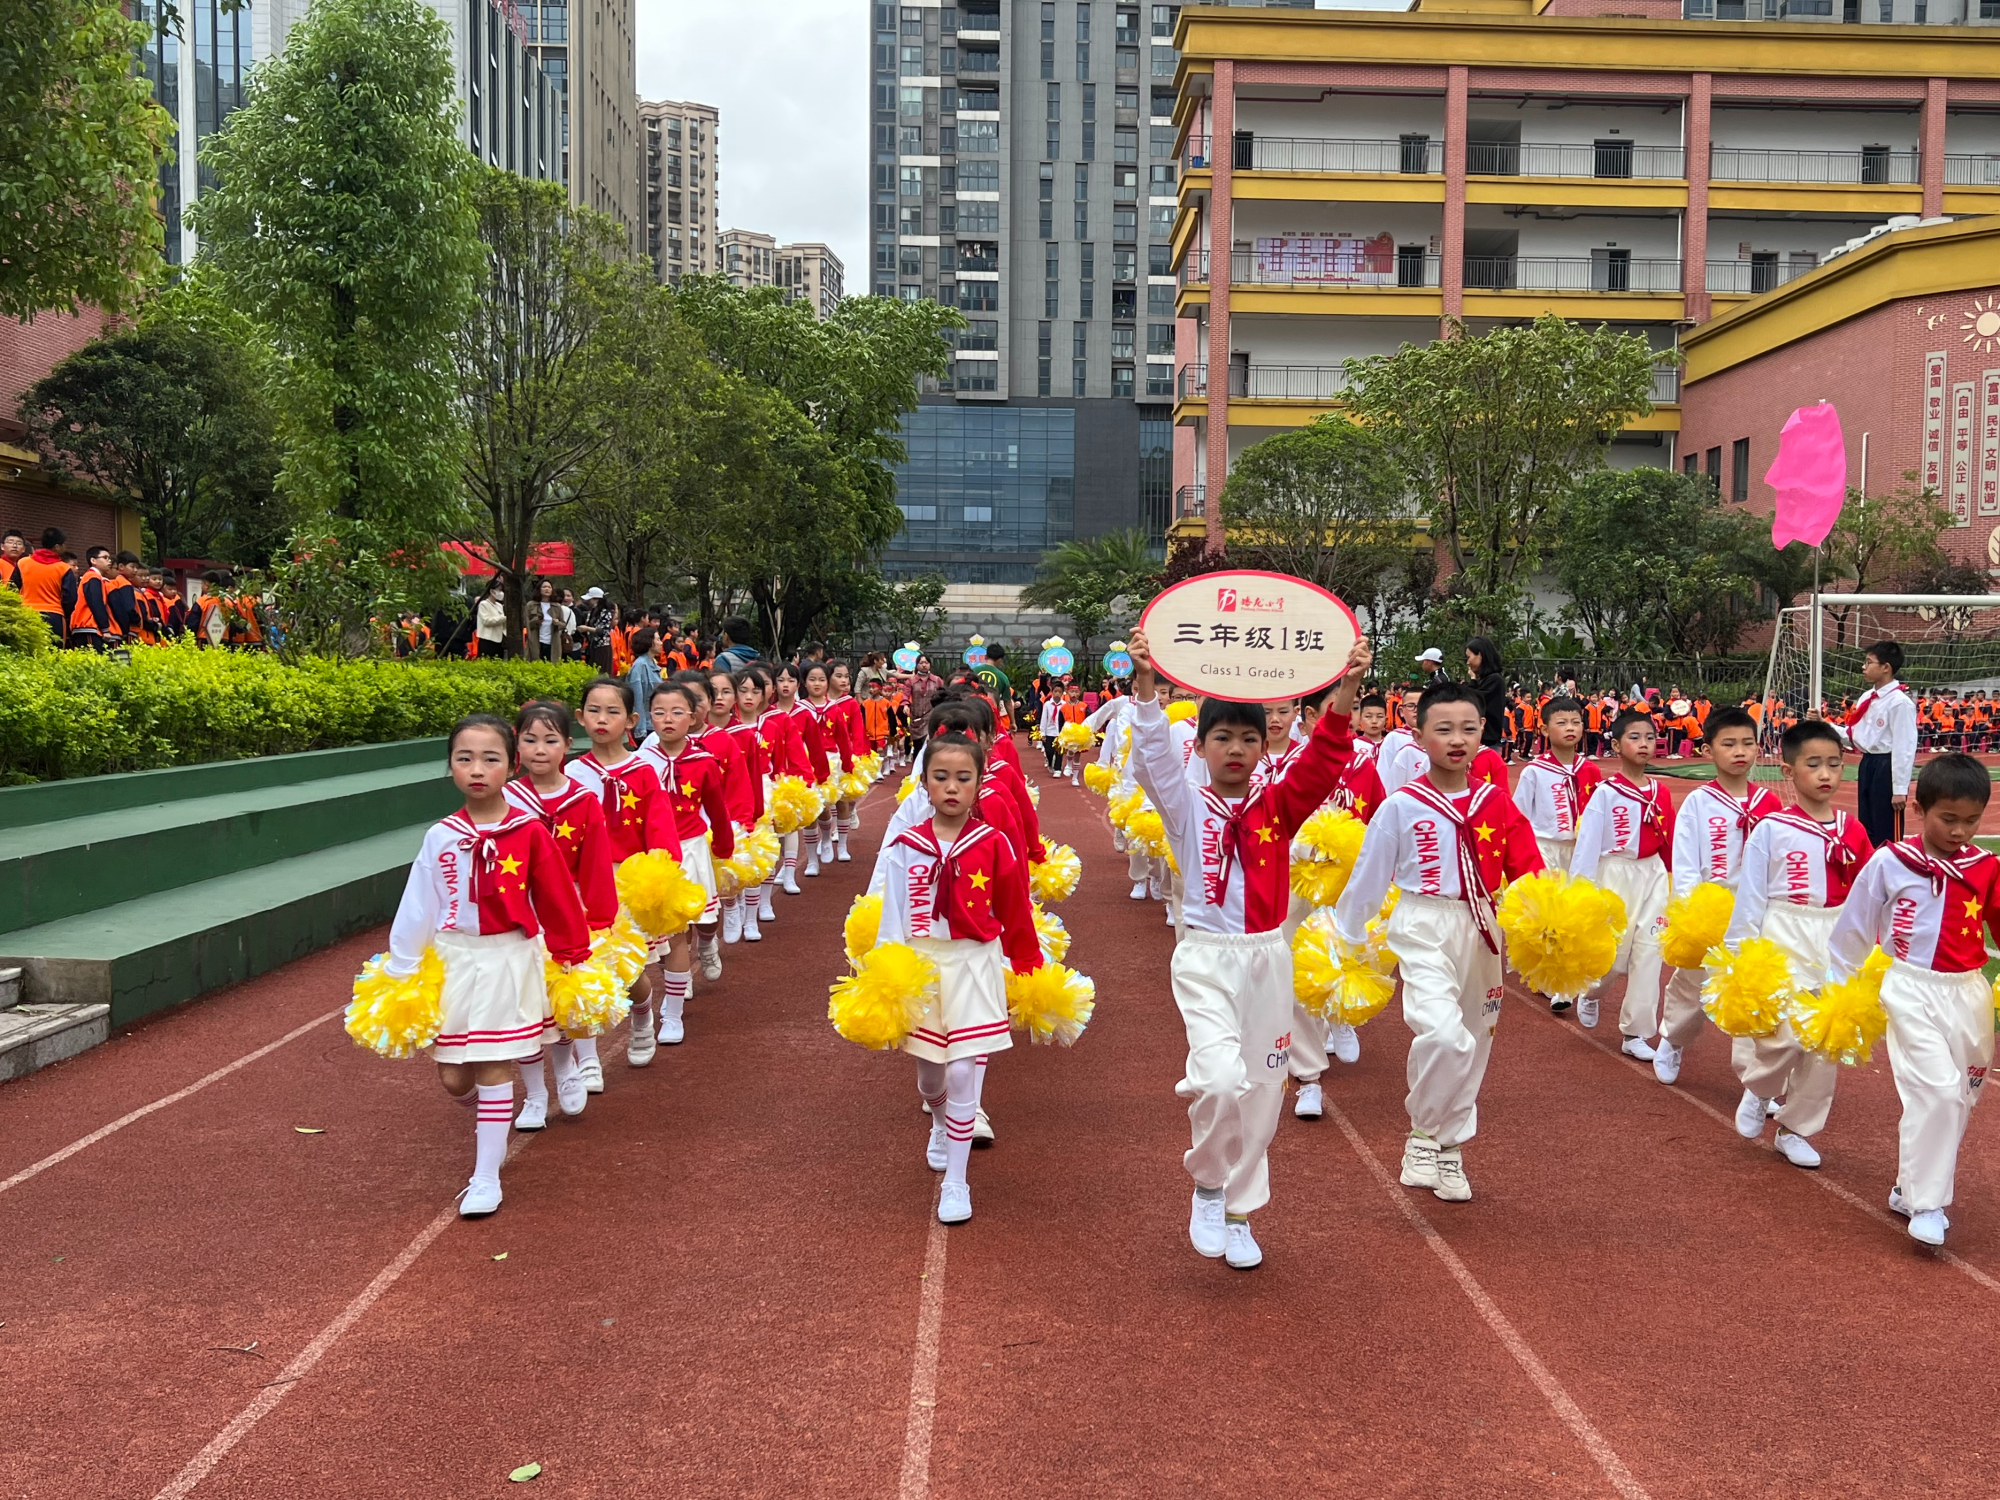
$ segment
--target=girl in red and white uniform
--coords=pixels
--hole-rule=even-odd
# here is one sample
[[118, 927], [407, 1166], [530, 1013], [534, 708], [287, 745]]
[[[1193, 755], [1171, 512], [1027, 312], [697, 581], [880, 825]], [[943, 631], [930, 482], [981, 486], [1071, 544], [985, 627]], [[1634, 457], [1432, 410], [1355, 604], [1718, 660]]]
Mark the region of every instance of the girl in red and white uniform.
[[[762, 661], [746, 665], [734, 678], [741, 729], [755, 747], [754, 761], [761, 777], [760, 805], [768, 808], [775, 777], [779, 774], [785, 739], [783, 719], [769, 711], [774, 695], [775, 676]], [[786, 858], [796, 860], [797, 837], [781, 838], [781, 865], [774, 875], [745, 895], [745, 941], [762, 941], [761, 924], [775, 920], [772, 891], [781, 873], [789, 880], [791, 867], [782, 863]]]
[[1505, 882], [1544, 868], [1532, 829], [1504, 789], [1474, 779], [1469, 771], [1480, 746], [1483, 705], [1471, 686], [1447, 685], [1427, 691], [1419, 708], [1418, 738], [1430, 768], [1392, 793], [1369, 823], [1357, 864], [1335, 909], [1335, 928], [1346, 943], [1363, 944], [1392, 882], [1401, 893], [1387, 923], [1385, 943], [1399, 961], [1405, 1019], [1413, 1034], [1407, 1066], [1410, 1125], [1399, 1179], [1405, 1186], [1428, 1187], [1443, 1201], [1468, 1201], [1472, 1196], [1461, 1149], [1477, 1130], [1477, 1101], [1501, 1007], [1504, 968], [1493, 896]]
[[[798, 775], [815, 787], [823, 787], [830, 778], [828, 752], [820, 730], [818, 716], [802, 698], [807, 670], [794, 662], [780, 665], [775, 675], [776, 711], [785, 716], [789, 739], [786, 764], [780, 774]], [[807, 840], [805, 829], [787, 837], [785, 844], [784, 887], [791, 895], [800, 893], [793, 876], [802, 840], [806, 851], [806, 876], [818, 876], [821, 862], [821, 841], [815, 828], [813, 837]]]
[[[725, 775], [725, 801], [739, 836], [752, 830], [765, 811], [766, 761], [755, 726], [739, 718], [734, 675], [725, 669], [707, 673], [710, 696], [708, 731], [700, 743], [721, 759], [720, 741], [727, 740], [741, 769], [740, 779]], [[757, 888], [737, 891], [723, 900], [722, 940], [725, 945], [743, 941], [762, 941], [757, 922]]]
[[[806, 662], [802, 668], [803, 711], [810, 715], [809, 723], [816, 729], [823, 753], [832, 760], [832, 775], [852, 772], [854, 757], [844, 737], [831, 693], [831, 671], [824, 662]], [[838, 842], [839, 808], [852, 805], [837, 801], [823, 811], [817, 823], [814, 856], [806, 871], [809, 876], [818, 874], [820, 867], [850, 857]]]
[[1018, 854], [1006, 835], [974, 814], [986, 762], [982, 748], [968, 736], [945, 731], [928, 738], [924, 753], [924, 780], [932, 816], [896, 834], [881, 851], [871, 889], [883, 897], [878, 943], [908, 943], [938, 965], [939, 982], [925, 1014], [902, 1047], [917, 1059], [919, 1089], [932, 1115], [926, 1158], [931, 1168], [945, 1172], [937, 1213], [943, 1223], [964, 1222], [973, 1212], [966, 1174], [987, 1054], [1011, 1047], [1004, 973], [1031, 974], [1043, 963]]
[[542, 820], [511, 805], [504, 790], [515, 765], [513, 733], [507, 722], [486, 714], [460, 720], [448, 740], [449, 769], [466, 805], [428, 831], [413, 865], [391, 929], [385, 972], [401, 979], [417, 972], [427, 948], [434, 947], [443, 963], [440, 1029], [431, 1050], [445, 1091], [461, 1100], [476, 1096], [476, 1159], [459, 1211], [465, 1218], [491, 1214], [503, 1201], [499, 1174], [512, 1113], [515, 1067], [558, 1037], [543, 974], [547, 956], [568, 967], [589, 960], [589, 933], [572, 877]]
[[1897, 1183], [1889, 1195], [1890, 1210], [1908, 1217], [1911, 1237], [1930, 1245], [1942, 1245], [1949, 1222], [1943, 1210], [1952, 1203], [1958, 1150], [1991, 1064], [1995, 1042], [1992, 992], [1982, 972], [1987, 932], [2000, 938], [2000, 860], [1972, 844], [1991, 794], [1987, 769], [1973, 757], [1953, 752], [1933, 759], [1916, 778], [1915, 799], [1921, 814], [1920, 833], [1876, 850], [1853, 885], [1829, 938], [1829, 979], [1850, 978], [1878, 945], [1891, 961], [1880, 985], [1890, 1063], [1901, 1105]]
[[713, 983], [721, 977], [720, 947], [717, 934], [720, 910], [713, 860], [733, 856], [734, 838], [724, 798], [722, 762], [690, 741], [690, 733], [707, 709], [705, 694], [689, 683], [671, 680], [655, 688], [650, 709], [655, 730], [640, 753], [659, 774], [662, 801], [670, 808], [675, 824], [675, 851], [684, 875], [703, 888], [709, 898], [692, 931], [698, 941], [691, 945], [689, 929], [673, 935], [661, 943], [663, 996], [660, 1011], [658, 1041], [673, 1046], [684, 1040], [684, 1008], [693, 991], [693, 948], [698, 946], [704, 978]]
[[[822, 722], [831, 729], [831, 742], [839, 749], [843, 771], [849, 771], [870, 753], [865, 717], [858, 701], [851, 694], [851, 670], [846, 662], [834, 662], [828, 668], [829, 698]], [[835, 807], [836, 858], [843, 863], [851, 859], [848, 844], [849, 837], [860, 825], [855, 801], [842, 799]]]
[[[711, 727], [714, 708], [713, 688], [708, 674], [695, 668], [675, 673], [671, 680], [694, 693], [695, 719], [688, 732], [688, 745], [708, 752], [719, 764], [723, 806], [734, 838], [740, 838], [749, 826], [737, 813], [748, 813], [751, 805], [748, 764], [734, 739], [723, 729]], [[713, 983], [721, 974], [719, 922], [726, 922], [728, 904], [737, 900], [734, 892], [727, 903], [719, 894], [719, 882], [714, 882], [710, 905], [715, 916], [706, 916], [696, 929], [696, 955], [706, 979]], [[657, 732], [640, 746], [640, 754], [654, 759], [658, 770], [659, 745]], [[710, 859], [710, 874], [714, 874], [714, 856]], [[662, 773], [663, 787], [671, 784]]]
[[1246, 1270], [1262, 1260], [1247, 1217], [1270, 1199], [1266, 1155], [1281, 1109], [1293, 1018], [1292, 956], [1282, 925], [1289, 907], [1290, 844], [1299, 827], [1329, 796], [1350, 753], [1349, 711], [1371, 658], [1366, 640], [1356, 642], [1342, 681], [1308, 744], [1278, 779], [1253, 787], [1251, 777], [1264, 752], [1268, 721], [1261, 705], [1203, 700], [1195, 741], [1209, 781], [1196, 787], [1176, 750], [1165, 711], [1157, 700], [1154, 668], [1144, 632], [1135, 632], [1127, 648], [1135, 663], [1132, 761], [1138, 782], [1152, 801], [1182, 872], [1181, 934], [1171, 961], [1172, 984], [1189, 1041], [1184, 1084], [1190, 1091], [1191, 1148], [1183, 1160], [1195, 1184], [1188, 1235], [1198, 1253]]
[[[609, 837], [598, 798], [563, 769], [575, 730], [568, 706], [557, 699], [534, 699], [525, 704], [515, 719], [515, 735], [521, 774], [504, 788], [510, 804], [541, 819], [549, 830], [575, 884], [589, 927], [595, 935], [615, 924], [619, 908]], [[560, 1107], [567, 1116], [581, 1113], [588, 1094], [603, 1092], [603, 1076], [594, 1038], [570, 1039], [559, 1035], [549, 1049]], [[515, 1128], [537, 1130], [546, 1124], [548, 1098], [540, 1054], [520, 1065], [526, 1098]]]
[[[1852, 883], [1874, 850], [1858, 820], [1832, 806], [1843, 775], [1844, 747], [1837, 730], [1823, 722], [1808, 719], [1786, 730], [1780, 746], [1786, 775], [1796, 804], [1764, 816], [1748, 834], [1738, 870], [1735, 904], [1724, 944], [1732, 950], [1751, 937], [1767, 937], [1787, 954], [1794, 986], [1817, 991], [1826, 982], [1831, 934]], [[1840, 1065], [1801, 1048], [1788, 1021], [1782, 1020], [1769, 1036], [1734, 1038], [1731, 1062], [1745, 1090], [1735, 1117], [1736, 1130], [1747, 1139], [1759, 1139], [1771, 1100], [1785, 1100], [1777, 1115], [1776, 1149], [1793, 1165], [1814, 1168], [1822, 1161], [1809, 1139], [1825, 1126]]]
[[[1662, 956], [1659, 943], [1664, 929], [1674, 835], [1674, 808], [1668, 789], [1649, 775], [1657, 731], [1649, 714], [1626, 709], [1611, 724], [1610, 739], [1620, 764], [1592, 795], [1580, 817], [1569, 872], [1602, 885], [1621, 897], [1629, 920], [1611, 971], [1627, 975], [1620, 1020], [1623, 1054], [1650, 1062], [1655, 1053], [1648, 1039], [1655, 1034], [1661, 999]], [[1597, 1025], [1600, 1001], [1595, 993], [1577, 999], [1578, 1020], [1587, 1028]]]
[[[655, 769], [628, 747], [638, 721], [632, 689], [623, 678], [597, 678], [586, 689], [580, 714], [593, 747], [570, 763], [567, 773], [599, 801], [615, 867], [634, 854], [658, 848], [680, 857], [680, 844], [673, 810], [663, 797]], [[654, 986], [644, 971], [633, 984], [627, 1056], [630, 1067], [647, 1067], [654, 1059], [657, 1043], [651, 1000]]]

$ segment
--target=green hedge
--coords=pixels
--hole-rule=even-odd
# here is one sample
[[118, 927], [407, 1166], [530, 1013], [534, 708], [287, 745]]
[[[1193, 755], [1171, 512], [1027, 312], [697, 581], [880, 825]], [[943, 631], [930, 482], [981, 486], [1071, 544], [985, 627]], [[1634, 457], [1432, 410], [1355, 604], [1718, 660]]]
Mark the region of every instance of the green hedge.
[[386, 660], [285, 662], [269, 655], [200, 648], [187, 643], [133, 649], [130, 666], [87, 651], [0, 657], [0, 780], [15, 782], [76, 777], [438, 735], [467, 713], [486, 711], [510, 716], [530, 696], [560, 697], [575, 705], [595, 670], [586, 664]]

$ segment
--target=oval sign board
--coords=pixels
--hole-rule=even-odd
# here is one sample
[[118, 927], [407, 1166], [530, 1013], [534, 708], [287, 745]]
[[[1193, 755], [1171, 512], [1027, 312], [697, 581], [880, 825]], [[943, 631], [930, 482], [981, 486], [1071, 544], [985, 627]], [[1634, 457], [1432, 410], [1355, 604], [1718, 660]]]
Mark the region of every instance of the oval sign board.
[[1345, 603], [1322, 587], [1292, 576], [1262, 571], [1243, 570], [1200, 575], [1168, 588], [1154, 598], [1141, 616], [1156, 668], [1173, 683], [1195, 693], [1236, 701], [1262, 702], [1312, 693], [1340, 678], [1359, 632], [1357, 619]]
[[1057, 675], [1068, 674], [1074, 669], [1074, 655], [1067, 647], [1052, 647], [1041, 652], [1038, 664], [1042, 671]]
[[908, 672], [914, 671], [920, 656], [918, 649], [907, 647], [895, 649], [892, 655], [892, 661], [897, 671]]
[[984, 644], [969, 646], [963, 651], [963, 661], [966, 666], [973, 667], [985, 665], [987, 660]]
[[1135, 665], [1128, 651], [1123, 650], [1107, 651], [1102, 660], [1103, 669], [1109, 675], [1116, 678], [1130, 678], [1134, 671]]

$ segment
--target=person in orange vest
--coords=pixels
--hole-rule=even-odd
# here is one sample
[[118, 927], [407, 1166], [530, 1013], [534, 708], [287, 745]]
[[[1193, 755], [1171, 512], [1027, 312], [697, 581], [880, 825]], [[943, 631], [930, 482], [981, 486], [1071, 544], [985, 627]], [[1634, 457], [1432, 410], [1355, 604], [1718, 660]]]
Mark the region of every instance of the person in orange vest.
[[135, 581], [140, 571], [139, 558], [129, 551], [120, 551], [112, 562], [111, 571], [104, 583], [104, 600], [112, 627], [105, 637], [106, 646], [131, 645], [143, 639], [143, 620]]
[[212, 570], [203, 574], [203, 590], [195, 602], [195, 628], [199, 644], [214, 647], [227, 645], [229, 631], [225, 592], [230, 575]]
[[120, 641], [106, 601], [105, 588], [111, 569], [110, 549], [99, 546], [87, 549], [84, 568], [78, 575], [77, 592], [69, 618], [69, 646], [73, 649], [105, 650], [106, 646]]
[[19, 591], [18, 564], [28, 551], [24, 535], [19, 530], [11, 528], [0, 534], [0, 586], [12, 587]]
[[59, 528], [51, 527], [43, 531], [40, 546], [16, 563], [16, 584], [29, 608], [38, 613], [48, 625], [58, 645], [66, 645], [69, 618], [77, 600], [77, 576], [59, 553], [67, 538]]

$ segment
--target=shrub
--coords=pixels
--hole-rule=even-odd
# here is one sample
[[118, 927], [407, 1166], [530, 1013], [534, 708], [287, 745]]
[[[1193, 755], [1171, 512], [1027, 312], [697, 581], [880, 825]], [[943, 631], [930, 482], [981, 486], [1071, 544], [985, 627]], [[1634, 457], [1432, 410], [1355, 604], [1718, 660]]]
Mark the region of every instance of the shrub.
[[10, 654], [32, 656], [50, 653], [54, 650], [54, 641], [48, 626], [39, 615], [27, 606], [20, 593], [12, 589], [0, 587], [0, 655]]
[[186, 642], [133, 649], [129, 666], [91, 652], [59, 651], [9, 658], [0, 678], [0, 781], [66, 778], [441, 735], [460, 717], [481, 710], [509, 716], [530, 696], [552, 696], [575, 703], [595, 670], [587, 664], [476, 661], [310, 660], [291, 665], [267, 654], [211, 650]]

